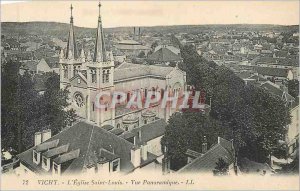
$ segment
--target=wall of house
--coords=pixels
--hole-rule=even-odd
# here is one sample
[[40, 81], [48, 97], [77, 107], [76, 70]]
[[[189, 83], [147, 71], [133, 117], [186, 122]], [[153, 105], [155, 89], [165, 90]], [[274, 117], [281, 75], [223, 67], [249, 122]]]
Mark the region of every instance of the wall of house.
[[288, 153], [290, 154], [293, 153], [294, 149], [293, 145], [295, 144], [299, 137], [299, 105], [291, 110], [291, 123], [288, 128], [287, 136], [286, 137], [286, 141], [288, 144], [289, 149]]
[[150, 152], [158, 156], [162, 155], [161, 144], [160, 142], [163, 136], [159, 136], [161, 137], [158, 137], [147, 142], [148, 153], [149, 152]]
[[37, 68], [37, 73], [42, 72], [50, 72], [51, 70], [51, 69], [47, 63], [44, 61], [42, 60], [38, 63]]
[[16, 174], [22, 176], [31, 176], [36, 175], [35, 173], [28, 168], [23, 164], [21, 163], [23, 162], [20, 162], [20, 166], [19, 167], [15, 169]]

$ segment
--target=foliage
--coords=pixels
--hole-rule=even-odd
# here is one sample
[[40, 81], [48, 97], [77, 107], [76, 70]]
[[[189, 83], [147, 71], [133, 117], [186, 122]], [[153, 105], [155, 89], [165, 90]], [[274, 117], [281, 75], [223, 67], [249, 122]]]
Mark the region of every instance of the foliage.
[[35, 132], [50, 128], [52, 131], [52, 135], [58, 133], [61, 129], [75, 121], [75, 114], [73, 110], [66, 110], [68, 103], [68, 93], [67, 89], [63, 90], [59, 90], [59, 76], [54, 73], [44, 74], [47, 79], [45, 86], [47, 87], [43, 96], [35, 90], [33, 76], [26, 72], [23, 76], [18, 73], [20, 64], [12, 61], [9, 61], [1, 66], [2, 74], [1, 78], [2, 82], [1, 93], [2, 104], [1, 111], [1, 131], [2, 147], [5, 148], [12, 147], [20, 152], [32, 146]]
[[[222, 136], [227, 139], [233, 139], [238, 158], [239, 157], [245, 157], [258, 162], [266, 162], [270, 153], [276, 148], [279, 140], [283, 140], [286, 133], [286, 127], [290, 122], [290, 117], [289, 110], [280, 98], [261, 88], [251, 85], [247, 85], [229, 69], [223, 66], [217, 66], [215, 63], [207, 61], [198, 55], [194, 47], [192, 45], [181, 47], [181, 54], [183, 58], [183, 62], [178, 66], [187, 73], [187, 83], [194, 86], [196, 90], [200, 90], [204, 88], [206, 92], [207, 102], [211, 98], [212, 102], [210, 116], [207, 120], [201, 122], [196, 120], [189, 123], [189, 125], [204, 128], [198, 123], [210, 123], [210, 120], [217, 121], [222, 127], [219, 132], [210, 131], [206, 131], [206, 137], [215, 137], [215, 139], [210, 141], [216, 142], [216, 136]], [[170, 118], [168, 127], [164, 138], [162, 143], [168, 147], [168, 153], [174, 158], [182, 158], [188, 146], [191, 150], [194, 145], [199, 145], [196, 139], [190, 139], [188, 136], [182, 137], [189, 134], [190, 129], [177, 127], [179, 125], [186, 127], [185, 123], [190, 118], [184, 119], [188, 116], [183, 115], [179, 120], [174, 117]], [[168, 129], [179, 129], [180, 130], [172, 132]], [[190, 145], [181, 144], [188, 141]], [[212, 132], [213, 136], [209, 135]], [[179, 144], [180, 139], [182, 143]]]
[[138, 54], [138, 58], [145, 58], [146, 55], [144, 51], [142, 51]]
[[292, 80], [289, 80], [288, 83], [287, 87], [288, 85], [288, 93], [295, 98], [297, 98], [299, 95], [299, 81], [296, 79]]
[[167, 151], [171, 161], [171, 168], [176, 170], [180, 168], [186, 164], [186, 158], [185, 153], [187, 149], [191, 149], [198, 152], [202, 152], [201, 149], [201, 144], [202, 146], [204, 136], [206, 136], [208, 145], [212, 145], [215, 141], [218, 135], [222, 134], [222, 130], [218, 122], [212, 119], [208, 116], [202, 114], [198, 112], [185, 112], [183, 113], [176, 113], [172, 115], [166, 128], [166, 132], [161, 142], [163, 146], [167, 146], [168, 150]]
[[217, 175], [227, 175], [228, 173], [229, 168], [229, 164], [222, 158], [219, 158], [217, 162], [216, 161], [216, 166], [214, 170], [214, 174]]

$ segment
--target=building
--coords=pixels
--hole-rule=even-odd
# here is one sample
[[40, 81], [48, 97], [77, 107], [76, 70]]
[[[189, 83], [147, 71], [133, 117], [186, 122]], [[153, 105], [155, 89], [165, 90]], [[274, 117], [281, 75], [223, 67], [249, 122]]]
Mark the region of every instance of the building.
[[182, 61], [183, 60], [180, 55], [180, 50], [178, 54], [174, 53], [177, 52], [175, 48], [176, 47], [170, 48], [168, 48], [168, 47], [164, 45], [162, 46], [154, 52], [148, 56], [147, 60], [154, 63], [159, 64], [164, 64], [168, 65], [171, 63], [178, 63]]
[[[64, 175], [78, 173], [99, 174], [103, 175], [108, 174], [127, 174], [156, 161], [157, 156], [147, 151], [148, 147], [144, 146], [140, 147], [126, 140], [120, 136], [116, 135], [111, 131], [109, 131], [105, 128], [101, 128], [84, 122], [80, 122], [52, 137], [51, 136], [51, 131], [47, 130], [35, 134], [35, 146], [20, 154], [17, 156], [20, 160], [20, 167], [16, 169], [16, 173], [22, 175], [26, 174], [29, 175], [34, 174], [43, 175], [47, 174], [58, 175]], [[133, 140], [139, 139], [138, 135], [133, 137]], [[147, 136], [142, 133], [142, 137]]]
[[[67, 87], [70, 92], [70, 107], [74, 109], [81, 121], [73, 126], [64, 130], [51, 138], [51, 132], [40, 132], [35, 135], [35, 145], [28, 150], [18, 155], [20, 163], [19, 173], [27, 173], [42, 174], [46, 173], [59, 174], [92, 172], [96, 173], [113, 173], [118, 172], [126, 174], [146, 166], [156, 166], [158, 157], [162, 157], [160, 141], [165, 132], [166, 122], [176, 110], [169, 107], [163, 108], [156, 102], [151, 104], [149, 108], [127, 108], [126, 105], [138, 92], [143, 100], [156, 91], [160, 95], [177, 95], [186, 88], [186, 74], [177, 67], [165, 67], [133, 64], [124, 62], [116, 68], [112, 52], [105, 51], [104, 37], [100, 12], [101, 3], [99, 5], [99, 12], [97, 34], [94, 56], [81, 50], [79, 55], [76, 47], [72, 12], [73, 8], [71, 5], [71, 13], [70, 28], [66, 54], [62, 49], [59, 60], [60, 70], [60, 85], [62, 89]], [[98, 95], [106, 92], [110, 95], [118, 91], [126, 93], [126, 99], [113, 108], [109, 107], [111, 101], [109, 96], [104, 96], [97, 100]], [[98, 108], [99, 103], [106, 107]]]
[[[142, 113], [147, 111], [145, 109], [135, 110], [131, 110], [124, 107], [135, 93], [140, 93], [143, 99], [150, 93], [155, 91], [161, 94], [167, 91], [173, 92], [176, 91], [182, 91], [186, 89], [186, 73], [177, 68], [131, 64], [125, 62], [116, 68], [115, 67], [112, 52], [106, 52], [104, 42], [104, 36], [102, 26], [101, 16], [99, 14], [97, 34], [94, 57], [92, 59], [89, 52], [86, 57], [82, 49], [80, 55], [78, 55], [75, 39], [73, 24], [73, 18], [71, 15], [71, 20], [69, 36], [66, 55], [61, 50], [60, 61], [60, 80], [61, 88], [69, 87], [72, 102], [70, 106], [76, 110], [77, 115], [89, 122], [94, 123], [99, 126], [107, 125], [118, 126], [124, 130], [126, 130], [125, 126], [122, 121], [128, 114], [133, 115], [139, 118], [139, 125], [143, 125]], [[103, 109], [96, 108], [95, 99], [98, 93], [104, 91], [109, 92], [120, 91], [125, 92], [127, 96], [126, 100], [115, 108], [107, 107]], [[155, 112], [157, 117], [167, 120], [172, 113], [166, 109], [159, 109], [159, 107], [148, 108]], [[102, 103], [109, 105], [109, 98], [105, 99], [103, 97]]]
[[118, 42], [118, 44], [114, 46], [116, 48], [122, 52], [127, 56], [132, 56], [136, 57], [142, 52], [144, 52], [146, 56], [151, 49], [150, 47], [146, 46], [139, 42], [134, 40], [125, 40]]
[[202, 151], [201, 153], [188, 149], [186, 153], [186, 154], [188, 158], [188, 164], [176, 172], [180, 174], [191, 173], [204, 173], [213, 174], [215, 168], [218, 161], [218, 160], [222, 158], [229, 166], [228, 173], [230, 174], [234, 174], [235, 172], [235, 166], [236, 162], [235, 155], [235, 151], [232, 142], [227, 140], [220, 137], [218, 137], [218, 142], [209, 149], [207, 147], [207, 143], [204, 142], [202, 145]]
[[286, 135], [286, 139], [285, 140], [288, 146], [288, 156], [294, 158], [296, 153], [299, 148], [299, 105], [295, 104], [290, 110], [291, 118], [291, 123], [288, 127], [288, 131]]
[[25, 72], [26, 71], [33, 74], [42, 73], [51, 72], [52, 70], [44, 59], [39, 60], [41, 61], [35, 61], [35, 60], [23, 62], [20, 68], [20, 74], [24, 74]]

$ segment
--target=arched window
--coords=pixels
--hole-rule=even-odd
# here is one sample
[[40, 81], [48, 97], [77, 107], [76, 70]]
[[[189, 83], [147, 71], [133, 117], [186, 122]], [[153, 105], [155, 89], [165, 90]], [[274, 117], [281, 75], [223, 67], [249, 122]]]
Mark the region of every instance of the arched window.
[[106, 75], [105, 70], [103, 70], [102, 75], [102, 83], [105, 83]]
[[117, 124], [117, 128], [120, 128], [120, 124]]
[[107, 84], [109, 82], [109, 78], [110, 72], [108, 69], [106, 72], [106, 79], [105, 80]]
[[91, 69], [91, 71], [92, 83], [96, 83], [96, 70], [95, 69]]

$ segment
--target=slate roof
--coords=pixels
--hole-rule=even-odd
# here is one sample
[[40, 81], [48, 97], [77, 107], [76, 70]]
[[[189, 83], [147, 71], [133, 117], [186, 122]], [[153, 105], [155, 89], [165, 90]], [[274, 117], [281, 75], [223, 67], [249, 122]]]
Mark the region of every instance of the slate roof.
[[178, 171], [178, 173], [182, 173], [201, 172], [212, 172], [216, 166], [217, 161], [218, 162], [219, 158], [223, 158], [228, 164], [232, 164], [234, 161], [234, 153], [231, 147], [231, 142], [227, 140], [223, 139], [219, 137], [218, 139], [218, 143], [211, 148], [205, 153], [201, 156], [195, 159], [190, 163], [188, 164]]
[[[164, 119], [159, 119], [157, 120], [152, 122], [148, 124], [142, 126], [134, 129], [130, 132], [136, 135], [136, 142], [138, 145], [142, 145], [142, 144], [160, 136], [164, 135], [167, 124]], [[138, 133], [139, 135], [139, 131], [141, 131], [141, 136], [139, 139]]]
[[79, 157], [80, 151], [80, 149], [76, 149], [76, 150], [71, 151], [62, 155], [58, 157], [53, 160], [56, 164], [61, 164], [68, 161], [75, 159], [78, 157]]
[[[130, 154], [131, 150], [134, 146], [133, 144], [120, 137], [117, 136], [101, 128], [84, 122], [80, 122], [50, 138], [44, 143], [48, 143], [55, 140], [59, 140], [58, 146], [69, 144], [68, 152], [79, 149], [80, 151], [78, 157], [71, 160], [67, 163], [67, 165], [62, 172], [68, 174], [68, 173], [81, 172], [83, 168], [89, 164], [88, 159], [96, 152], [100, 151], [101, 148], [109, 151], [113, 148], [115, 155], [120, 156], [120, 164], [121, 162], [120, 171], [126, 173], [131, 171], [135, 168], [131, 162]], [[22, 153], [17, 156], [23, 164], [34, 171], [39, 172], [44, 172], [40, 165], [34, 164], [32, 158], [32, 150], [41, 146], [35, 146]], [[61, 159], [57, 161], [63, 160]]]
[[[268, 91], [274, 95], [279, 96], [281, 98], [284, 92], [283, 90], [278, 87], [276, 87], [276, 85], [269, 81], [268, 81], [264, 83], [260, 86], [260, 87]], [[291, 94], [286, 93], [287, 99], [288, 102], [293, 101], [296, 99], [290, 95]]]
[[54, 156], [62, 154], [67, 152], [69, 147], [69, 144], [65, 145], [63, 145], [47, 151], [48, 152], [43, 153], [43, 157], [44, 156], [48, 158], [50, 158]]
[[27, 62], [23, 62], [20, 68], [31, 71], [36, 71], [37, 70], [37, 66], [39, 62], [37, 61], [25, 61]]
[[57, 140], [48, 141], [50, 142], [45, 142], [36, 146], [36, 150], [37, 152], [41, 152], [52, 148], [57, 147], [58, 143], [59, 143], [59, 139], [55, 139]]
[[132, 78], [143, 78], [151, 76], [154, 76], [164, 78], [172, 71], [175, 69], [172, 67], [164, 67], [152, 65], [145, 65], [126, 63], [124, 63], [119, 66], [119, 67], [115, 69], [114, 77], [114, 81], [118, 81], [125, 80]]
[[282, 77], [286, 78], [288, 74], [288, 69], [279, 68], [263, 67], [254, 67], [254, 70], [258, 73], [262, 75], [271, 76], [278, 77]]
[[173, 52], [167, 48], [165, 47], [161, 47], [161, 48], [150, 55], [148, 56], [148, 60], [158, 62], [166, 62], [177, 61], [181, 61], [182, 59], [181, 57]]

